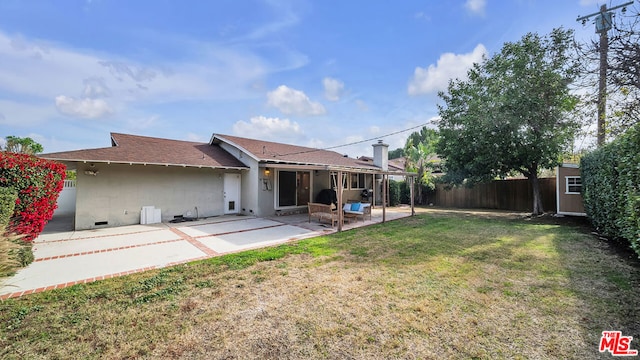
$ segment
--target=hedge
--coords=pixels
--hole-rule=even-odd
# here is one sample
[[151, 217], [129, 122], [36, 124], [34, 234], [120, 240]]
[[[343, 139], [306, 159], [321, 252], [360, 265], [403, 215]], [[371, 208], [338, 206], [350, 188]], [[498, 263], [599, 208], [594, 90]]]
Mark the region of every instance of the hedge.
[[640, 123], [630, 129], [623, 135], [611, 143], [607, 144], [581, 158], [581, 170], [584, 204], [587, 215], [599, 233], [611, 239], [629, 242], [636, 253], [640, 256]]
[[410, 204], [410, 191], [409, 184], [405, 181], [401, 181], [389, 180], [389, 206], [396, 206], [400, 204]]
[[0, 226], [4, 226], [8, 225], [10, 219], [13, 215], [17, 198], [17, 193], [14, 189], [6, 187], [0, 187]]
[[31, 241], [40, 234], [46, 224], [52, 217], [55, 209], [58, 196], [63, 187], [66, 169], [64, 165], [56, 162], [38, 158], [32, 155], [4, 152], [0, 152], [0, 187], [9, 187], [18, 193], [13, 216], [9, 223], [9, 230], [16, 233], [25, 235], [24, 240]]

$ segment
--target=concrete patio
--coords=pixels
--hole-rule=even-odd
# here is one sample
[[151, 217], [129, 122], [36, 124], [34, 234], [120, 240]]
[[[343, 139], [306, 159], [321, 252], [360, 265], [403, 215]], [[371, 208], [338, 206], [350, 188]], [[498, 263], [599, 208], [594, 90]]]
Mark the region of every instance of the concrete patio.
[[[63, 217], [52, 220], [45, 230], [34, 242], [34, 262], [11, 277], [0, 281], [0, 299], [8, 298], [110, 278], [246, 250], [265, 247], [336, 232], [338, 228], [326, 223], [320, 223], [314, 220], [309, 223], [308, 214], [300, 214], [265, 218], [229, 215], [174, 224], [168, 223], [149, 225], [137, 225], [79, 231], [72, 231], [72, 217]], [[382, 222], [382, 208], [372, 209], [372, 218], [344, 223], [343, 231]], [[386, 221], [411, 216], [410, 207], [400, 208], [388, 208], [385, 215]]]

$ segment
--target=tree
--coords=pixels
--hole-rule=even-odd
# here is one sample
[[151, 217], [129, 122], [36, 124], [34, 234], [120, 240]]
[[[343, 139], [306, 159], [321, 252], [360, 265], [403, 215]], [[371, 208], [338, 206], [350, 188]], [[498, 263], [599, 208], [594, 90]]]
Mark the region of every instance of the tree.
[[397, 149], [390, 151], [389, 151], [388, 155], [389, 159], [395, 159], [403, 157], [405, 155], [404, 153], [404, 149], [402, 148], [397, 148]]
[[[640, 123], [640, 11], [636, 8], [627, 13], [616, 13], [613, 19], [613, 29], [609, 30], [606, 87], [606, 107], [605, 130], [608, 138], [614, 138], [635, 124]], [[596, 112], [599, 75], [599, 65], [600, 43], [596, 39], [586, 43], [578, 44], [577, 57], [581, 64], [578, 86], [588, 101], [584, 101], [581, 105], [586, 117], [594, 120], [593, 116]]]
[[539, 170], [556, 166], [563, 150], [569, 146], [578, 125], [574, 118], [568, 115], [576, 106], [578, 98], [570, 93], [569, 86], [576, 76], [576, 66], [569, 60], [569, 53], [572, 43], [572, 32], [555, 28], [550, 34], [544, 37], [529, 32], [519, 42], [505, 43], [499, 54], [474, 65], [467, 73], [468, 79], [450, 81], [447, 91], [438, 93], [445, 105], [439, 105], [440, 120], [438, 124], [440, 136], [437, 148], [438, 154], [444, 157], [445, 179], [454, 184], [466, 183], [471, 184], [506, 177], [518, 171], [530, 180], [533, 191], [533, 215], [543, 214], [543, 210], [538, 178]]
[[610, 40], [608, 68], [610, 72], [610, 81], [613, 86], [613, 91], [617, 93], [614, 104], [615, 106], [613, 114], [614, 130], [621, 132], [640, 122], [640, 15], [637, 9], [629, 17], [623, 17], [621, 21], [614, 24], [614, 33]]
[[407, 156], [406, 167], [407, 171], [418, 173], [418, 185], [416, 196], [418, 205], [423, 203], [423, 189], [428, 189], [433, 190], [435, 186], [434, 178], [431, 173], [434, 158], [436, 151], [436, 146], [438, 139], [438, 135], [437, 131], [433, 129], [429, 129], [425, 126], [419, 132], [415, 132], [410, 135], [405, 145], [404, 152]]
[[7, 152], [28, 154], [32, 155], [40, 153], [43, 151], [43, 146], [32, 139], [33, 138], [27, 137], [23, 138], [14, 136], [8, 136], [5, 138], [6, 142], [3, 150]]

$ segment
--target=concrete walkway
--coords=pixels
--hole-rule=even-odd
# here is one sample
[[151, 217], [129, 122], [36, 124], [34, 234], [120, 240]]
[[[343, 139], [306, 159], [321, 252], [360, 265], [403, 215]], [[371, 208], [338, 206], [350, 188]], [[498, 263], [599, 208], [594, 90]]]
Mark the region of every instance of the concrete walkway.
[[[267, 218], [240, 216], [223, 216], [176, 224], [137, 225], [81, 231], [71, 231], [61, 222], [53, 222], [34, 242], [34, 262], [27, 267], [18, 271], [13, 277], [5, 279], [0, 283], [0, 300], [67, 286], [145, 271], [250, 249], [259, 248], [335, 232], [336, 228], [313, 221], [309, 223], [307, 214]], [[374, 210], [372, 220], [356, 221], [344, 226], [344, 230], [381, 222], [381, 210]], [[410, 215], [407, 211], [387, 211], [387, 221]]]

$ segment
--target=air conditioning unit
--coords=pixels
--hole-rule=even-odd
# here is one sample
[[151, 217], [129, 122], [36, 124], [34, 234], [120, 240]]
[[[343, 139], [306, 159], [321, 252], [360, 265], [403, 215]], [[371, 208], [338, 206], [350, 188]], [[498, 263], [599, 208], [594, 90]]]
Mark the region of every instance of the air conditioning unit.
[[157, 209], [153, 206], [143, 206], [141, 211], [141, 215], [140, 224], [150, 224], [161, 223], [161, 209]]

